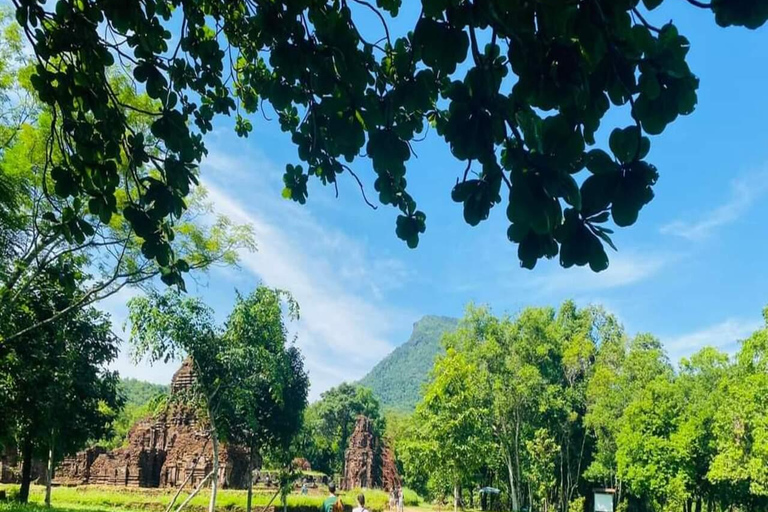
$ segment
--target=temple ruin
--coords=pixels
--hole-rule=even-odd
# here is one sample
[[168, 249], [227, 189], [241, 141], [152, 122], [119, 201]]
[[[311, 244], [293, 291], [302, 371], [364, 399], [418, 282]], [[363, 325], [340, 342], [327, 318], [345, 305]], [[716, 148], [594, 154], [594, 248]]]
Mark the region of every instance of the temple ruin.
[[345, 453], [345, 472], [342, 482], [342, 489], [347, 490], [355, 488], [380, 488], [388, 491], [400, 487], [401, 480], [396, 467], [394, 454], [388, 445], [376, 435], [371, 420], [367, 417], [362, 415], [357, 417], [354, 430], [350, 437], [348, 447]]
[[[75, 485], [90, 484], [135, 487], [176, 487], [190, 477], [189, 483], [195, 485], [213, 470], [213, 452], [206, 428], [190, 410], [182, 405], [172, 405], [158, 417], [149, 417], [136, 423], [130, 430], [124, 447], [109, 451], [97, 446], [85, 450], [63, 460], [54, 473], [54, 481], [61, 484]], [[224, 444], [220, 447], [218, 480], [221, 487], [242, 488], [248, 486], [247, 453], [240, 447]], [[191, 360], [187, 359], [173, 377], [171, 385], [171, 396], [189, 389], [194, 381], [194, 375]]]

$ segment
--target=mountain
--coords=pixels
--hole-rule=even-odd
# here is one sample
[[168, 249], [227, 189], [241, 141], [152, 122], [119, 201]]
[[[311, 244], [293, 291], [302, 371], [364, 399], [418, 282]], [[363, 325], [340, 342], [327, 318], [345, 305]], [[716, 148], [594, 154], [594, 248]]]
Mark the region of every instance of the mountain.
[[158, 394], [168, 393], [169, 389], [169, 385], [156, 384], [139, 380], [132, 378], [121, 378], [118, 385], [119, 392], [126, 398], [126, 405], [143, 406]]
[[408, 411], [413, 410], [420, 398], [422, 386], [427, 380], [436, 356], [444, 351], [440, 342], [443, 333], [454, 330], [458, 324], [458, 319], [449, 317], [428, 315], [416, 322], [409, 340], [397, 348], [376, 365], [359, 383], [369, 387], [385, 408]]

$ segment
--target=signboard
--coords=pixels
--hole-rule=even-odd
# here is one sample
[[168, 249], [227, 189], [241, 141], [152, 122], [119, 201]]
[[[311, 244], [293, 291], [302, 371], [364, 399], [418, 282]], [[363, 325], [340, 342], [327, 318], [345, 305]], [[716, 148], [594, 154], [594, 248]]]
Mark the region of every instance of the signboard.
[[594, 512], [614, 512], [614, 499], [613, 493], [609, 493], [597, 491], [594, 494]]

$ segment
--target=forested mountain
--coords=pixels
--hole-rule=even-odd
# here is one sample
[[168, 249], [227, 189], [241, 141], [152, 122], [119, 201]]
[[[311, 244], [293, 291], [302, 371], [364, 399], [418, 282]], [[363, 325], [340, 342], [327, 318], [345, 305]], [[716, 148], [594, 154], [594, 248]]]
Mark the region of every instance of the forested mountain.
[[119, 385], [119, 392], [126, 400], [126, 405], [130, 405], [141, 406], [147, 403], [153, 398], [159, 394], [163, 393], [167, 393], [169, 389], [169, 385], [151, 383], [132, 378], [121, 378]]
[[397, 348], [374, 367], [360, 382], [364, 386], [369, 387], [384, 407], [401, 410], [413, 410], [420, 397], [421, 387], [427, 379], [437, 354], [443, 351], [439, 338], [446, 332], [454, 330], [459, 322], [456, 318], [428, 315], [416, 322], [409, 340]]

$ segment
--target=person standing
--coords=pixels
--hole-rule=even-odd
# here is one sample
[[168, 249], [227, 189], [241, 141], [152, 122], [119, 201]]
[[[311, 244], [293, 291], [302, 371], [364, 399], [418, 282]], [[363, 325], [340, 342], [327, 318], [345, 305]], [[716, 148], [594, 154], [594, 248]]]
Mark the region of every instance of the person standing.
[[324, 501], [322, 505], [322, 512], [333, 512], [334, 506], [338, 500], [336, 493], [336, 485], [331, 481], [328, 485], [329, 495]]
[[354, 508], [352, 512], [369, 512], [365, 507], [365, 497], [363, 493], [361, 493], [357, 495], [357, 507]]
[[403, 492], [402, 488], [398, 488], [397, 499], [397, 504], [398, 512], [403, 512], [404, 510], [404, 499]]

